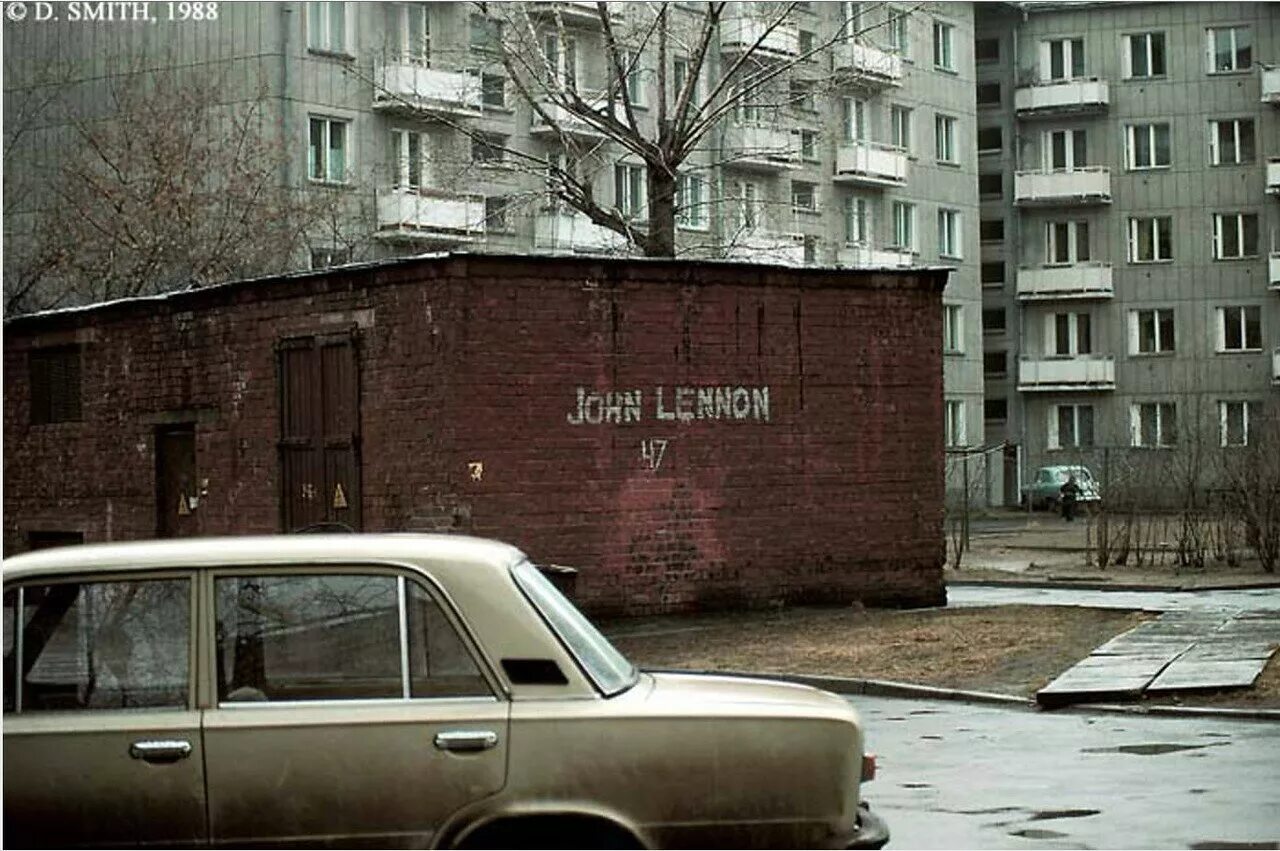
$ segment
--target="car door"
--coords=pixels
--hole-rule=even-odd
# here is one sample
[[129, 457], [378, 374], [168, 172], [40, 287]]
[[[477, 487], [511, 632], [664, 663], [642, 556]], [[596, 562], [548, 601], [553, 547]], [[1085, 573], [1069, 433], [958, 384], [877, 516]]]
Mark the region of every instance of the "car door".
[[379, 569], [273, 568], [216, 573], [211, 578], [216, 628], [214, 659], [216, 706], [205, 714], [205, 735], [211, 841], [215, 844], [427, 845], [452, 812], [500, 790], [505, 782], [508, 708], [438, 590], [416, 575]]
[[204, 781], [199, 715], [193, 700], [193, 576], [182, 573], [34, 581], [4, 589], [4, 840], [9, 847], [68, 847], [114, 845], [193, 845], [206, 841]]

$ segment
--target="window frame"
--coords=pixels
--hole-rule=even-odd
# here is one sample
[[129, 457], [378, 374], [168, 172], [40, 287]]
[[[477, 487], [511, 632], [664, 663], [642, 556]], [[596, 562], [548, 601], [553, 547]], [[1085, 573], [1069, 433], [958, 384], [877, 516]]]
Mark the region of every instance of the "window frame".
[[[697, 175], [684, 173], [677, 176], [676, 197], [676, 226], [686, 230], [707, 231], [710, 226], [710, 217], [708, 213], [709, 200], [707, 191], [709, 185], [706, 179]], [[691, 199], [687, 197], [695, 186], [696, 188], [691, 194], [697, 197]]]
[[[1128, 256], [1130, 264], [1144, 264], [1171, 263], [1174, 259], [1172, 215], [1157, 215], [1155, 216], [1132, 216], [1128, 218]], [[1152, 256], [1148, 258], [1140, 258], [1141, 234], [1144, 223], [1150, 224]], [[1169, 251], [1169, 256], [1160, 256], [1161, 230], [1167, 231], [1167, 239]]]
[[[1126, 169], [1130, 171], [1148, 171], [1172, 168], [1172, 135], [1171, 124], [1167, 122], [1153, 122], [1142, 124], [1129, 124], [1125, 126], [1125, 143]], [[1165, 137], [1165, 151], [1168, 157], [1167, 162], [1157, 162], [1161, 128]], [[1138, 164], [1138, 153], [1144, 149], [1149, 159], [1147, 164]]]
[[890, 145], [910, 155], [912, 151], [912, 124], [913, 108], [900, 104], [890, 104]]
[[[1206, 28], [1206, 47], [1207, 73], [1211, 75], [1241, 73], [1248, 73], [1256, 63], [1253, 56], [1252, 26], [1246, 24], [1231, 25]], [[1218, 67], [1217, 59], [1218, 53], [1218, 34], [1230, 33], [1230, 67]], [[1248, 44], [1242, 49], [1247, 52], [1246, 64], [1240, 64], [1242, 50], [1237, 35], [1238, 30], [1249, 33]]]
[[[1258, 161], [1256, 130], [1256, 120], [1251, 117], [1238, 117], [1240, 118], [1214, 119], [1209, 120], [1209, 146], [1210, 150], [1209, 165], [1216, 166], [1253, 165]], [[1230, 159], [1223, 159], [1223, 146], [1221, 142], [1221, 129], [1228, 126], [1232, 128], [1232, 138], [1231, 142], [1234, 156]], [[1240, 128], [1246, 124], [1249, 128], [1248, 138], [1252, 156], [1248, 159], [1243, 158], [1242, 141], [1245, 137]]]
[[[1129, 352], [1131, 356], [1140, 357], [1166, 356], [1175, 354], [1177, 350], [1176, 311], [1171, 307], [1145, 307], [1129, 309], [1129, 329], [1130, 335]], [[1151, 348], [1143, 348], [1144, 327], [1149, 321]]]
[[963, 304], [953, 303], [943, 304], [943, 345], [942, 350], [944, 354], [964, 354], [964, 331]]
[[938, 253], [940, 258], [955, 259], [962, 259], [963, 255], [962, 236], [962, 219], [960, 210], [951, 208], [939, 208], [937, 212], [938, 240]]
[[74, 344], [34, 347], [28, 351], [27, 377], [29, 398], [28, 423], [32, 426], [42, 426], [84, 422], [84, 366], [85, 346]]
[[[790, 195], [792, 212], [808, 214], [817, 214], [821, 212], [821, 206], [819, 202], [819, 185], [816, 181], [798, 180], [792, 179], [790, 183]], [[808, 204], [804, 203], [806, 192], [808, 197]]]
[[642, 164], [623, 162], [614, 162], [614, 207], [629, 221], [646, 221], [648, 214], [648, 208], [646, 167]]
[[[1124, 57], [1123, 79], [1144, 80], [1165, 78], [1168, 74], [1167, 34], [1161, 29], [1139, 33], [1130, 33], [1123, 36]], [[1139, 54], [1134, 48], [1138, 45], [1140, 39], [1143, 48], [1140, 52], [1146, 64], [1147, 73], [1139, 74], [1134, 72], [1134, 61]], [[1154, 45], [1157, 37], [1160, 43], [1160, 57], [1162, 68], [1157, 72], [1154, 67], [1155, 52]]]
[[[341, 186], [349, 185], [353, 164], [351, 153], [351, 128], [354, 122], [349, 119], [325, 114], [308, 114], [308, 163], [307, 174], [309, 183], [315, 184]], [[332, 163], [330, 153], [333, 141], [333, 129], [335, 125], [342, 127], [342, 176], [335, 178], [331, 173]], [[318, 122], [323, 127], [320, 148], [324, 153], [323, 160], [323, 175], [315, 176], [315, 163], [313, 156], [315, 149], [314, 133]]]
[[[1260, 232], [1261, 224], [1258, 214], [1240, 211], [1228, 213], [1214, 213], [1212, 219], [1212, 256], [1215, 261], [1232, 261], [1257, 259], [1260, 255], [1261, 236]], [[1226, 253], [1227, 222], [1234, 219], [1235, 253]], [[1252, 222], [1252, 231], [1253, 243], [1251, 252], [1247, 237], [1250, 231], [1248, 222]]]
[[945, 444], [947, 448], [961, 448], [967, 446], [967, 435], [964, 399], [945, 399], [944, 409]]
[[[351, 4], [342, 0], [308, 0], [304, 9], [306, 36], [305, 41], [308, 52], [317, 54], [352, 58], [351, 47], [354, 42], [351, 31], [353, 20]], [[332, 26], [335, 19], [333, 12], [335, 6], [339, 7], [342, 23], [342, 31], [339, 35], [340, 44], [334, 45]], [[314, 14], [318, 9], [322, 14]]]
[[[1251, 421], [1257, 419], [1260, 403], [1254, 399], [1244, 400], [1220, 400], [1218, 404], [1219, 408], [1220, 447], [1227, 448], [1242, 448], [1250, 446]], [[1232, 408], [1239, 406], [1240, 413], [1239, 432], [1241, 438], [1239, 442], [1231, 441], [1231, 418]]]
[[935, 69], [955, 73], [956, 69], [955, 64], [954, 38], [955, 28], [952, 24], [935, 19], [933, 19], [933, 64]]
[[958, 165], [958, 119], [954, 116], [941, 113], [935, 113], [935, 157], [938, 163], [950, 165]]
[[[1045, 353], [1048, 358], [1075, 358], [1094, 354], [1095, 331], [1092, 312], [1087, 310], [1059, 310], [1045, 314]], [[1065, 336], [1061, 333], [1065, 327]]]
[[[1049, 406], [1046, 439], [1046, 450], [1068, 450], [1089, 449], [1096, 445], [1096, 413], [1094, 405], [1083, 403], [1058, 403]], [[1063, 411], [1070, 411], [1071, 432], [1069, 441], [1064, 441], [1062, 431]], [[1088, 419], [1089, 442], [1081, 441], [1082, 423]], [[1088, 411], [1087, 417], [1082, 417], [1082, 411]]]
[[[1178, 445], [1177, 415], [1177, 402], [1151, 401], [1135, 401], [1130, 404], [1130, 446], [1134, 448], [1149, 449], [1172, 449]], [[1155, 436], [1155, 443], [1143, 443], [1143, 430], [1145, 409], [1149, 409], [1154, 417], [1153, 429]]]
[[871, 204], [867, 198], [859, 195], [847, 195], [844, 201], [843, 218], [844, 243], [850, 246], [870, 246], [872, 242], [871, 234], [872, 222]]
[[907, 201], [895, 200], [892, 204], [891, 212], [893, 224], [893, 231], [894, 247], [904, 251], [918, 253], [916, 218], [916, 204]]
[[[1045, 222], [1045, 266], [1068, 267], [1091, 262], [1091, 254], [1089, 242], [1089, 221], [1085, 219], [1070, 219], [1066, 220], [1052, 220]], [[1060, 247], [1065, 248], [1066, 259], [1058, 259]], [[1060, 246], [1059, 230], [1065, 235], [1065, 242]]]
[[[1260, 305], [1236, 304], [1234, 305], [1222, 305], [1215, 308], [1216, 345], [1215, 352], [1219, 354], [1244, 354], [1259, 353], [1263, 351], [1262, 310]], [[1228, 328], [1231, 323], [1229, 314], [1238, 312], [1237, 329], [1241, 346], [1235, 347], [1228, 347]], [[1257, 333], [1256, 340], [1250, 341], [1250, 328], [1256, 328]], [[1249, 342], [1257, 342], [1252, 347]]]

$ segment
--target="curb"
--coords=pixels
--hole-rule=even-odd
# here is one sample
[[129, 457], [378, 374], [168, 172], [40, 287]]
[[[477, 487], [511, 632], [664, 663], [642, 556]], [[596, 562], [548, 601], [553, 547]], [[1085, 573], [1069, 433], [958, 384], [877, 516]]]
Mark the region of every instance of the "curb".
[[1227, 583], [1196, 586], [1101, 582], [1090, 579], [1077, 580], [1064, 578], [1054, 580], [950, 579], [945, 582], [947, 586], [1038, 588], [1107, 591], [1189, 593], [1199, 592], [1265, 590], [1280, 588], [1280, 580], [1268, 580], [1262, 583]]
[[936, 687], [888, 680], [785, 673], [721, 671], [657, 668], [647, 668], [644, 672], [655, 673], [686, 674], [772, 680], [810, 686], [842, 695], [860, 695], [922, 699], [947, 700], [961, 702], [993, 704], [1035, 712], [1050, 712], [1057, 714], [1071, 712], [1100, 712], [1113, 714], [1150, 715], [1176, 717], [1211, 717], [1233, 720], [1280, 721], [1280, 710], [1264, 709], [1237, 709], [1210, 707], [1081, 703], [1050, 709], [1040, 707], [1034, 699], [1003, 694]]

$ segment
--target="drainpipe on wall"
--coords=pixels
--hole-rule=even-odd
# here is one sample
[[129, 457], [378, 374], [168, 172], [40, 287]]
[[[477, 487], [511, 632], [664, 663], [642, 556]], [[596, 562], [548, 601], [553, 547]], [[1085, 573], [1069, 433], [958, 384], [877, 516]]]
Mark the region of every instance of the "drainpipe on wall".
[[[292, 134], [292, 106], [290, 68], [290, 36], [293, 23], [293, 3], [281, 3], [280, 28], [281, 90], [280, 94], [282, 139], [287, 151], [295, 150]], [[287, 190], [292, 184], [290, 171], [292, 158], [286, 155], [281, 164], [281, 182]]]
[[[1011, 204], [1013, 211], [1013, 253], [1015, 280], [1014, 297], [1018, 326], [1014, 355], [1013, 386], [1013, 395], [1017, 400], [1019, 447], [1016, 458], [1017, 494], [1020, 500], [1024, 479], [1024, 466], [1029, 456], [1029, 431], [1025, 395], [1018, 389], [1021, 359], [1026, 349], [1026, 307], [1017, 296], [1016, 279], [1021, 264], [1022, 250], [1022, 221], [1015, 194]], [[1021, 165], [1024, 140], [1015, 107], [1013, 113], [1014, 140], [1012, 164], [1015, 175], [1015, 181], [1011, 188], [1016, 187], [1016, 174]], [[1020, 76], [1019, 47], [1021, 28], [1019, 23], [1014, 24], [1012, 35], [1013, 90], [1010, 94], [1015, 98]], [[1021, 11], [1022, 22], [1027, 22], [1028, 14], [1024, 7]]]

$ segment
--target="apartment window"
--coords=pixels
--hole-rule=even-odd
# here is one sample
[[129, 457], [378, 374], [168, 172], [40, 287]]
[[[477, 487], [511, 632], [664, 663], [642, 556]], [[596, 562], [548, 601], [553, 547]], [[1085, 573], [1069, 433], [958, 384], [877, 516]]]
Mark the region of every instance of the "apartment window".
[[1131, 125], [1126, 128], [1126, 143], [1127, 165], [1129, 169], [1134, 170], [1167, 167], [1171, 164], [1170, 125], [1166, 123], [1154, 124]]
[[1007, 376], [1008, 370], [1008, 353], [1004, 350], [993, 350], [989, 351], [984, 351], [983, 360], [983, 371], [985, 376], [995, 378]]
[[868, 199], [852, 196], [845, 198], [845, 216], [844, 227], [846, 243], [861, 245], [870, 244], [870, 213]]
[[841, 35], [846, 38], [851, 38], [859, 34], [862, 25], [860, 3], [856, 2], [846, 2], [839, 3], [839, 8], [841, 16]]
[[1000, 58], [1000, 43], [999, 38], [978, 38], [975, 42], [975, 62], [978, 64], [986, 64], [998, 62]]
[[1092, 405], [1069, 405], [1051, 405], [1049, 411], [1047, 448], [1052, 449], [1077, 448], [1088, 448], [1094, 446], [1094, 410]]
[[998, 126], [979, 128], [977, 135], [978, 152], [980, 155], [987, 154], [998, 154], [1002, 148], [1002, 128]]
[[982, 328], [984, 335], [1005, 333], [1007, 329], [1007, 313], [1005, 307], [997, 307], [995, 308], [985, 308], [982, 313]]
[[955, 71], [953, 46], [954, 36], [954, 29], [952, 25], [937, 21], [933, 21], [933, 57], [935, 67], [951, 71]]
[[842, 118], [843, 138], [845, 142], [863, 141], [867, 138], [866, 115], [866, 106], [863, 100], [845, 97], [842, 101]]
[[573, 38], [566, 38], [562, 46], [558, 33], [553, 33], [544, 34], [543, 48], [547, 63], [552, 75], [551, 83], [569, 91], [575, 91], [578, 77], [576, 42]]
[[801, 159], [808, 161], [817, 161], [819, 158], [817, 145], [818, 135], [817, 131], [809, 130], [801, 130], [799, 133]]
[[1174, 403], [1153, 403], [1135, 403], [1131, 405], [1131, 445], [1135, 447], [1164, 448], [1175, 446], [1177, 441], [1176, 426], [1176, 407]]
[[1072, 264], [1090, 261], [1088, 221], [1079, 221], [1046, 222], [1046, 256], [1048, 264]]
[[988, 82], [984, 83], [978, 83], [976, 87], [976, 102], [978, 107], [989, 106], [999, 106], [1001, 103], [1001, 84], [998, 82]]
[[735, 192], [738, 202], [736, 214], [738, 227], [743, 230], [750, 231], [764, 225], [764, 217], [763, 194], [758, 183], [750, 181], [740, 181], [735, 184]]
[[956, 118], [943, 115], [936, 115], [935, 123], [936, 157], [940, 162], [957, 163], [957, 145], [956, 136], [958, 123]]
[[964, 402], [957, 400], [945, 400], [945, 414], [946, 446], [951, 447], [963, 447], [966, 443], [966, 436], [964, 410]]
[[1004, 242], [1005, 223], [1003, 218], [997, 219], [984, 219], [980, 221], [980, 240], [985, 243], [993, 243]]
[[509, 208], [510, 204], [508, 196], [485, 196], [485, 227], [486, 231], [502, 232], [510, 230]]
[[337, 53], [345, 53], [347, 44], [346, 33], [346, 2], [307, 2], [307, 45], [310, 50]]
[[1143, 78], [1163, 76], [1166, 74], [1165, 46], [1165, 34], [1161, 32], [1127, 35], [1124, 42], [1126, 55], [1125, 63], [1128, 78]]
[[791, 80], [789, 84], [790, 102], [793, 108], [806, 112], [816, 112], [816, 106], [813, 83], [806, 80]]
[[979, 192], [980, 196], [993, 197], [1001, 197], [1003, 194], [1003, 174], [998, 172], [994, 173], [980, 174], [978, 178]]
[[312, 180], [328, 182], [344, 182], [347, 174], [347, 122], [334, 119], [311, 117], [309, 124], [309, 176]]
[[1258, 403], [1249, 401], [1220, 401], [1219, 406], [1220, 432], [1220, 445], [1224, 447], [1248, 446], [1251, 424], [1258, 417]]
[[1175, 352], [1175, 329], [1173, 309], [1144, 309], [1130, 311], [1130, 353], [1135, 354], [1163, 354]]
[[1008, 408], [1007, 399], [1003, 398], [989, 398], [984, 401], [984, 419], [994, 421], [1003, 421], [1008, 419]]
[[322, 269], [342, 265], [350, 262], [351, 250], [332, 247], [312, 247], [310, 251], [310, 269]]
[[73, 345], [34, 349], [29, 352], [30, 412], [31, 425], [38, 425], [77, 421], [81, 421], [81, 348]]
[[496, 53], [500, 50], [502, 42], [502, 22], [475, 13], [469, 17], [469, 44], [472, 51], [487, 53]]
[[701, 229], [706, 227], [708, 222], [708, 210], [707, 185], [705, 180], [698, 175], [679, 175], [677, 183], [677, 194], [676, 199], [677, 209], [676, 220], [679, 225], [686, 228]]
[[888, 12], [887, 31], [887, 44], [890, 50], [898, 52], [904, 58], [908, 58], [910, 51], [910, 46], [908, 26], [909, 13], [899, 9], [890, 8]]
[[1230, 213], [1213, 215], [1214, 239], [1214, 259], [1238, 259], [1258, 256], [1258, 218], [1257, 214]]
[[759, 121], [761, 116], [761, 106], [756, 101], [761, 95], [759, 90], [749, 91], [750, 87], [743, 82], [737, 82], [734, 87], [734, 118], [736, 122], [743, 124], [752, 124]]
[[1047, 79], [1057, 81], [1084, 77], [1084, 40], [1081, 38], [1052, 40], [1041, 43], [1041, 53], [1042, 71]]
[[949, 353], [963, 353], [962, 305], [943, 305], [943, 351]]
[[912, 147], [911, 143], [912, 129], [912, 109], [897, 104], [890, 107], [890, 145], [909, 153]]
[[938, 252], [940, 257], [960, 259], [962, 253], [961, 242], [961, 219], [960, 212], [956, 210], [940, 209], [937, 215], [938, 239]]
[[619, 163], [615, 165], [615, 203], [617, 208], [627, 219], [643, 219], [646, 214], [646, 179], [644, 166]]
[[1135, 263], [1168, 261], [1173, 259], [1172, 252], [1172, 235], [1171, 217], [1129, 218], [1129, 261]]
[[[677, 102], [680, 93], [685, 85], [689, 75], [689, 59], [680, 57], [673, 60], [673, 69], [671, 91], [671, 103], [673, 107]], [[701, 100], [701, 77], [697, 77], [693, 83], [688, 102], [696, 106]]]
[[643, 71], [640, 65], [641, 57], [637, 52], [624, 50], [619, 52], [619, 58], [625, 77], [625, 84], [627, 96], [633, 106], [645, 106], [645, 88], [643, 84]]
[[817, 187], [815, 183], [800, 181], [792, 181], [791, 188], [792, 209], [796, 211], [807, 212], [817, 212], [818, 208], [817, 197]]
[[1211, 73], [1240, 71], [1248, 69], [1252, 66], [1251, 34], [1250, 28], [1246, 26], [1241, 27], [1211, 28], [1207, 30], [1208, 50], [1208, 69]]
[[1257, 306], [1230, 306], [1217, 308], [1217, 352], [1228, 352], [1260, 351], [1262, 347], [1261, 336], [1261, 309]]
[[1254, 121], [1250, 119], [1215, 120], [1210, 122], [1210, 161], [1214, 165], [1254, 163], [1256, 154], [1254, 132]]
[[482, 101], [485, 107], [506, 108], [506, 81], [503, 75], [484, 73], [482, 77]]
[[893, 214], [893, 224], [894, 246], [901, 249], [915, 251], [916, 247], [915, 232], [915, 205], [907, 202], [895, 201], [892, 208]]
[[501, 163], [505, 157], [506, 137], [494, 134], [476, 133], [471, 140], [471, 152], [472, 162], [486, 164]]
[[1049, 342], [1049, 354], [1059, 356], [1074, 356], [1092, 353], [1091, 336], [1091, 314], [1079, 312], [1065, 312], [1047, 315]]
[[980, 272], [981, 282], [983, 286], [999, 286], [1004, 284], [1006, 279], [1006, 266], [1004, 262], [982, 262]]
[[429, 137], [423, 133], [398, 129], [391, 129], [392, 160], [395, 169], [393, 185], [399, 189], [417, 190], [430, 183], [428, 148]]
[[392, 37], [397, 39], [399, 58], [410, 63], [427, 67], [430, 63], [430, 20], [427, 3], [411, 2], [392, 6], [389, 13], [389, 22]]
[[807, 61], [813, 61], [814, 57], [811, 55], [815, 49], [816, 37], [814, 32], [807, 30], [799, 30], [799, 51], [801, 56]]
[[1087, 163], [1087, 151], [1086, 132], [1082, 130], [1062, 130], [1045, 133], [1046, 168], [1052, 171], [1069, 171], [1085, 167]]

